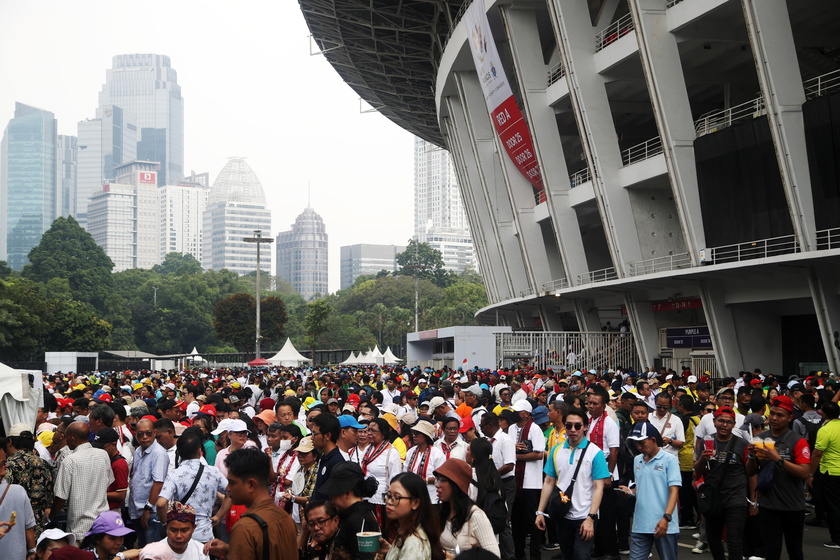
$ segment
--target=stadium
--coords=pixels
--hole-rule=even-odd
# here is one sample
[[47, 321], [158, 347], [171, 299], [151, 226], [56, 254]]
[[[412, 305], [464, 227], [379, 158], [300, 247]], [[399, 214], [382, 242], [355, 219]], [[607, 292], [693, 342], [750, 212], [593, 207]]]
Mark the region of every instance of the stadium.
[[687, 367], [725, 377], [755, 367], [785, 375], [840, 367], [840, 311], [838, 258], [840, 246], [840, 54], [840, 5], [834, 0], [479, 0], [469, 1], [299, 0], [304, 17], [323, 55], [362, 99], [401, 127], [452, 152], [490, 305], [478, 313], [483, 324], [512, 326], [514, 332], [499, 339], [502, 346], [530, 332], [564, 333], [564, 343], [540, 342], [542, 365], [563, 364], [566, 352], [582, 353], [568, 333], [616, 332], [632, 342], [632, 353], [611, 360], [643, 366]]

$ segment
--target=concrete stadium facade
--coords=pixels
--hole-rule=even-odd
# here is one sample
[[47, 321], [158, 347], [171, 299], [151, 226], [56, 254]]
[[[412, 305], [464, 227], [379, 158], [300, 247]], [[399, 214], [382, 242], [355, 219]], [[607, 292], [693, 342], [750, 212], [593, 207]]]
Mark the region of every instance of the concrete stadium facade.
[[478, 316], [487, 324], [511, 325], [515, 330], [596, 331], [622, 324], [632, 332], [641, 365], [688, 366], [722, 376], [757, 367], [780, 375], [840, 366], [840, 259], [840, 37], [834, 31], [840, 5], [830, 0], [803, 2], [792, 0], [482, 0], [507, 77], [529, 129], [545, 190], [536, 191], [511, 162], [492, 124], [470, 50], [470, 31], [461, 17], [471, 2], [391, 2], [362, 0], [299, 0], [309, 27], [328, 60], [359, 95], [397, 124], [451, 151], [490, 303]]

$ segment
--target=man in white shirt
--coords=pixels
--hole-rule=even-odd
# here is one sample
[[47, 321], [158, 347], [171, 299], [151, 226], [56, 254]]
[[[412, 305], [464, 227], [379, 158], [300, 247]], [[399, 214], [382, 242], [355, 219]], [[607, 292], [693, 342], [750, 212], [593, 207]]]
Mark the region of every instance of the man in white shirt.
[[655, 413], [649, 416], [648, 421], [655, 426], [661, 435], [664, 444], [663, 449], [675, 456], [678, 456], [680, 450], [685, 443], [685, 435], [683, 423], [679, 416], [671, 414], [671, 399], [669, 393], [660, 393], [656, 399], [656, 406]]
[[[590, 420], [587, 435], [588, 440], [600, 448], [604, 454], [613, 481], [618, 479], [618, 474], [616, 466], [620, 444], [619, 426], [606, 412], [609, 396], [603, 388], [599, 387], [586, 398], [586, 404]], [[613, 557], [619, 556], [616, 528], [616, 493], [611, 489], [612, 484], [608, 483], [601, 504], [601, 511], [597, 531], [595, 537], [595, 550], [592, 557], [608, 556]]]
[[516, 494], [514, 499], [512, 517], [515, 558], [525, 558], [525, 545], [526, 535], [530, 533], [530, 555], [533, 560], [541, 559], [541, 548], [544, 532], [539, 530], [534, 523], [542, 485], [542, 465], [545, 449], [545, 437], [537, 424], [533, 422], [531, 405], [525, 398], [513, 404], [513, 411], [519, 416], [519, 421], [514, 425], [510, 426], [508, 435], [513, 435], [516, 448], [516, 464], [515, 468]]
[[442, 423], [443, 433], [443, 437], [439, 438], [434, 444], [444, 455], [446, 459], [455, 458], [465, 460], [468, 444], [460, 435], [459, 431], [460, 427], [460, 421], [454, 418], [446, 417]]
[[400, 391], [394, 378], [388, 377], [385, 381], [386, 388], [381, 391], [383, 397], [383, 401], [382, 406], [393, 403], [399, 405], [400, 395]]
[[482, 418], [480, 429], [486, 436], [493, 447], [492, 453], [494, 463], [500, 475], [505, 493], [505, 498], [508, 514], [508, 520], [505, 531], [499, 534], [501, 558], [514, 558], [514, 548], [510, 521], [516, 489], [515, 476], [514, 470], [516, 461], [516, 454], [515, 443], [507, 433], [500, 429], [498, 416], [488, 411]]

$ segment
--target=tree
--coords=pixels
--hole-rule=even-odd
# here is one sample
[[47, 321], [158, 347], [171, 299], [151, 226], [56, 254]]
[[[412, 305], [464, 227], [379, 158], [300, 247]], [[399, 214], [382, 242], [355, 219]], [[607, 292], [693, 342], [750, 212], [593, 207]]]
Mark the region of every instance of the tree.
[[43, 342], [49, 333], [49, 307], [46, 301], [39, 295], [37, 287], [33, 282], [20, 278], [9, 278], [4, 280], [0, 279], [0, 360], [17, 361], [26, 361], [34, 358], [41, 349]]
[[412, 239], [404, 252], [397, 254], [396, 260], [400, 268], [395, 272], [395, 276], [416, 276], [429, 281], [442, 288], [454, 283], [455, 274], [445, 269], [442, 254], [427, 243], [420, 243]]
[[94, 241], [90, 234], [83, 229], [73, 217], [58, 217], [43, 235], [39, 244], [31, 250], [28, 256], [30, 263], [21, 271], [24, 277], [45, 284], [54, 278], [62, 278], [68, 281], [74, 299], [91, 304], [100, 314], [105, 312], [105, 301], [113, 286], [111, 271], [114, 265], [112, 261]]
[[76, 301], [56, 300], [50, 302], [51, 311], [50, 318], [51, 331], [45, 342], [45, 351], [65, 351], [98, 352], [109, 346], [110, 342], [111, 325], [96, 316], [92, 307], [88, 304]]
[[172, 252], [167, 254], [162, 263], [152, 267], [152, 271], [164, 275], [172, 275], [179, 276], [201, 274], [202, 270], [201, 264], [192, 254]]
[[227, 297], [219, 301], [215, 307], [214, 328], [219, 339], [233, 345], [240, 351], [253, 350], [255, 345], [255, 308], [256, 302], [254, 297], [249, 294], [239, 293]]
[[6, 278], [12, 276], [14, 271], [10, 268], [5, 260], [0, 260], [0, 278]]
[[266, 342], [279, 342], [283, 337], [285, 333], [284, 327], [288, 319], [284, 301], [278, 297], [270, 296], [261, 300], [261, 339]]
[[320, 299], [307, 304], [306, 308], [305, 329], [307, 337], [312, 353], [313, 365], [315, 358], [315, 351], [317, 344], [318, 337], [326, 331], [328, 325], [327, 321], [333, 310], [329, 302], [324, 299]]

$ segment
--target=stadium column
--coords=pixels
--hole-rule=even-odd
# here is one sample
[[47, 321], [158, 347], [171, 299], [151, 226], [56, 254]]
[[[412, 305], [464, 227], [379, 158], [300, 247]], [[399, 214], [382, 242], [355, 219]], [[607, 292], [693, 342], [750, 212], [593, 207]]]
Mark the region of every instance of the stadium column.
[[663, 149], [672, 191], [686, 247], [694, 265], [698, 264], [700, 250], [706, 247], [694, 153], [695, 128], [676, 38], [668, 29], [665, 3], [660, 0], [630, 0], [630, 6], [633, 19], [637, 28], [639, 52]]
[[[558, 45], [566, 72], [573, 109], [591, 174], [599, 212], [614, 268], [620, 277], [624, 277], [626, 264], [642, 260], [641, 249], [633, 212], [628, 212], [633, 206], [628, 191], [623, 187], [620, 176], [622, 161], [606, 86], [607, 78], [598, 71], [596, 60], [595, 39], [598, 32], [607, 22], [594, 27], [590, 19], [588, 3], [577, 0], [550, 0], [556, 18], [552, 18]], [[631, 39], [624, 38], [610, 45], [606, 49], [616, 48], [619, 42]]]
[[[471, 218], [470, 225], [474, 246], [481, 264], [483, 277], [490, 279], [486, 283], [488, 299], [492, 304], [512, 297], [513, 289], [507, 265], [501, 250], [501, 243], [495, 211], [482, 177], [480, 165], [477, 158], [477, 152], [473, 146], [464, 107], [459, 96], [451, 95], [442, 99], [442, 109], [446, 115], [442, 120], [447, 147], [456, 163], [455, 167], [458, 174], [459, 187], [467, 214]], [[489, 218], [475, 219], [480, 216]]]
[[[566, 160], [553, 108], [546, 102], [547, 72], [536, 17], [545, 17], [545, 6], [532, 4], [500, 6], [500, 11], [509, 41], [513, 64], [524, 105], [525, 115], [529, 125], [546, 192], [550, 218], [550, 233], [554, 238], [561, 257], [566, 278], [587, 272], [588, 268], [583, 244], [576, 214], [570, 203], [568, 194], [571, 188]], [[555, 277], [548, 280], [559, 280]]]
[[741, 0], [742, 6], [764, 101], [793, 226], [801, 250], [806, 251], [815, 248], [815, 218], [806, 145], [802, 106], [806, 101], [787, 4], [786, 0]]
[[743, 366], [744, 362], [739, 344], [734, 318], [730, 307], [725, 298], [725, 288], [721, 280], [710, 279], [699, 281], [698, 286], [701, 299], [714, 350], [719, 372], [722, 377], [737, 377]]
[[624, 293], [624, 300], [629, 320], [641, 367], [654, 367], [654, 359], [660, 354], [659, 341], [659, 334], [653, 312], [649, 301], [640, 300], [631, 290]]
[[831, 371], [840, 371], [840, 329], [840, 298], [837, 293], [837, 288], [840, 276], [834, 266], [825, 264], [812, 266], [808, 270], [810, 288], [827, 360]]
[[[502, 299], [511, 299], [519, 296], [533, 285], [530, 269], [526, 264], [517, 225], [516, 209], [511, 199], [507, 179], [513, 174], [526, 185], [517, 185], [528, 192], [532, 189], [508, 160], [503, 164], [500, 158], [508, 159], [505, 151], [499, 148], [478, 78], [474, 71], [457, 72], [455, 79], [459, 98], [464, 110], [466, 134], [469, 134], [480, 182], [488, 208], [492, 208], [492, 217], [500, 249], [501, 262], [506, 271], [509, 290], [507, 294], [502, 294]], [[506, 166], [510, 166], [510, 173], [506, 172]]]

